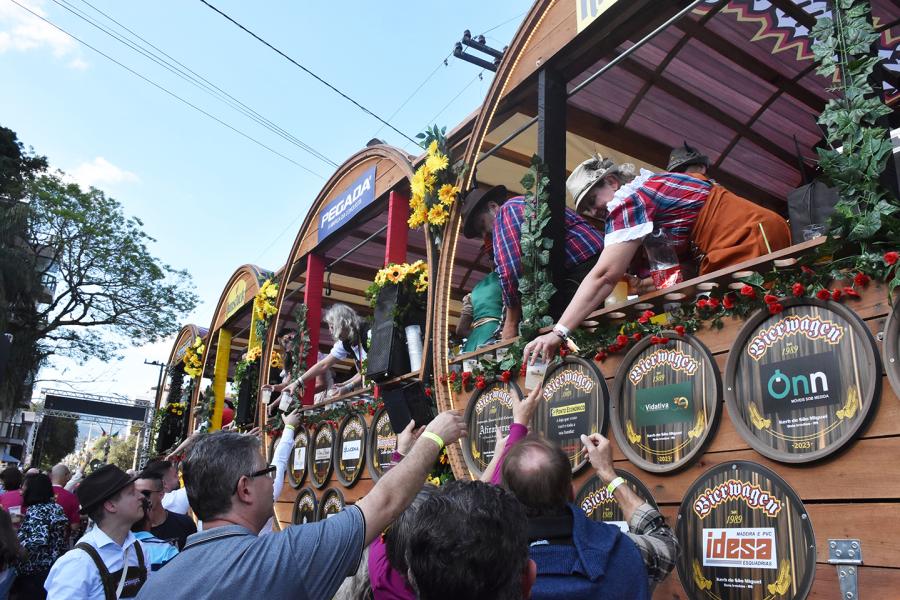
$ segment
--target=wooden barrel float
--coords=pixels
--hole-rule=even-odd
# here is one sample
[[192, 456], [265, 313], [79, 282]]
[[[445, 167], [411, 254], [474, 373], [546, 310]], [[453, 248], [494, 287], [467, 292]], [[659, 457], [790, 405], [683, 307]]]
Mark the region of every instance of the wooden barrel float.
[[322, 495], [318, 509], [318, 520], [324, 520], [341, 512], [345, 506], [345, 500], [341, 491], [336, 488], [328, 488]]
[[670, 340], [666, 345], [653, 344], [650, 338], [643, 339], [628, 352], [616, 373], [611, 408], [611, 421], [618, 445], [629, 460], [642, 469], [656, 473], [673, 471], [683, 468], [701, 454], [717, 427], [720, 414], [721, 381], [718, 369], [709, 350], [693, 335], [678, 336], [675, 332], [666, 332]]
[[893, 388], [896, 395], [900, 398], [900, 297], [894, 304], [893, 309], [888, 318], [884, 329], [883, 348], [884, 365], [890, 383]]
[[812, 585], [816, 568], [816, 547], [813, 527], [803, 504], [792, 488], [776, 473], [758, 464], [747, 461], [730, 461], [711, 468], [695, 480], [684, 496], [677, 518], [676, 533], [681, 546], [677, 566], [680, 581], [691, 600], [727, 599], [732, 600], [790, 600], [806, 598]]
[[[606, 522], [617, 526], [624, 532], [629, 531], [629, 526], [619, 505], [614, 496], [607, 491], [606, 485], [600, 480], [598, 476], [594, 475], [586, 481], [576, 495], [575, 503], [591, 520]], [[627, 486], [646, 502], [657, 509], [659, 509], [649, 489], [634, 475], [622, 469], [615, 469], [616, 474], [624, 479]]]
[[367, 428], [364, 417], [357, 412], [346, 416], [342, 421], [339, 427], [334, 452], [334, 471], [339, 482], [346, 487], [352, 487], [359, 479], [364, 469]]
[[550, 366], [544, 376], [542, 396], [533, 418], [534, 430], [540, 432], [548, 439], [560, 445], [571, 463], [573, 473], [578, 471], [589, 462], [580, 439], [581, 434], [606, 433], [609, 395], [605, 380], [597, 367], [591, 362], [578, 357], [568, 356]]
[[369, 433], [366, 457], [370, 475], [373, 481], [377, 481], [390, 466], [392, 456], [397, 444], [397, 437], [391, 426], [390, 419], [386, 409], [382, 407], [376, 411], [372, 419], [372, 425]]
[[304, 524], [314, 522], [318, 519], [318, 503], [314, 491], [308, 487], [299, 491], [295, 499], [292, 517], [292, 524]]
[[295, 433], [294, 446], [287, 467], [287, 473], [289, 482], [296, 490], [302, 486], [307, 474], [307, 458], [309, 443], [309, 433], [305, 426], [301, 425], [296, 428]]
[[309, 461], [310, 481], [315, 488], [320, 489], [326, 486], [332, 473], [335, 432], [333, 427], [328, 423], [323, 422], [318, 426], [313, 435], [312, 447], [309, 453]]
[[765, 308], [752, 315], [737, 335], [726, 365], [725, 396], [729, 414], [737, 430], [752, 447], [769, 459], [790, 463], [809, 462], [831, 454], [846, 445], [867, 422], [881, 395], [880, 361], [874, 339], [863, 321], [851, 310], [840, 304], [812, 299], [790, 299], [783, 301], [784, 311], [772, 316]]
[[463, 456], [468, 467], [476, 478], [480, 476], [493, 457], [497, 437], [496, 433], [498, 428], [503, 435], [508, 435], [513, 418], [512, 411], [512, 396], [522, 399], [522, 392], [514, 382], [504, 383], [498, 379], [486, 383], [484, 388], [475, 392], [466, 410], [465, 419], [468, 426], [468, 437], [463, 440]]

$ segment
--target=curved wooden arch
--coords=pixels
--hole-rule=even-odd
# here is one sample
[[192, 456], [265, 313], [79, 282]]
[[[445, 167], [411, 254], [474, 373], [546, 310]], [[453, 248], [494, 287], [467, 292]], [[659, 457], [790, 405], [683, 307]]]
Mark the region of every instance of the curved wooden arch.
[[[214, 337], [225, 322], [241, 308], [252, 302], [257, 292], [266, 279], [272, 276], [272, 272], [251, 264], [244, 264], [237, 268], [229, 279], [222, 292], [216, 306], [208, 330], [202, 362], [203, 366], [198, 379], [202, 379], [206, 374], [206, 367]], [[232, 294], [242, 283], [245, 287], [237, 306], [229, 307], [229, 298]], [[200, 394], [200, 386], [196, 385], [191, 398], [191, 408], [195, 406]], [[194, 426], [192, 413], [190, 420], [190, 430]]]
[[[380, 198], [402, 181], [411, 179], [414, 171], [409, 155], [395, 147], [383, 144], [368, 146], [354, 154], [338, 167], [318, 193], [295, 238], [285, 264], [281, 271], [283, 276], [275, 302], [277, 310], [263, 343], [264, 356], [268, 356], [275, 346], [277, 332], [281, 329], [280, 323], [283, 305], [288, 292], [286, 282], [291, 281], [294, 268], [300, 260], [317, 246], [318, 218], [323, 208], [340, 192], [344, 190], [344, 185], [372, 165], [378, 166], [386, 163], [387, 169], [382, 168], [376, 176], [375, 189], [375, 199]], [[267, 370], [262, 370], [259, 379], [260, 390], [268, 381], [269, 374]], [[431, 243], [427, 242], [426, 247], [428, 262], [432, 264]], [[258, 420], [263, 423], [265, 418], [264, 407], [260, 406]], [[305, 269], [305, 264], [301, 264], [299, 268]], [[430, 318], [426, 318], [426, 323], [430, 323]]]
[[[536, 43], [535, 37], [555, 6], [567, 13], [574, 12], [575, 4], [564, 8], [560, 0], [537, 0], [523, 21], [504, 55], [476, 120], [463, 157], [464, 163], [470, 167], [465, 172], [461, 185], [464, 191], [471, 187], [475, 173], [475, 165], [499, 104], [509, 90], [539, 68], [545, 58], [553, 55], [562, 45]], [[430, 292], [434, 294], [434, 317], [428, 320], [433, 328], [432, 339], [436, 382], [449, 375], [449, 313], [456, 248], [460, 233], [461, 219], [461, 203], [454, 203], [445, 232], [435, 284]], [[470, 479], [470, 473], [462, 454], [461, 446], [458, 442], [447, 449], [454, 475], [459, 479]], [[435, 385], [437, 405], [440, 411], [456, 408], [450, 382], [443, 385]], [[575, 36], [573, 23], [572, 36], [563, 36], [567, 42]], [[529, 63], [523, 60], [528, 54], [535, 58]]]
[[[174, 342], [168, 358], [165, 364], [168, 370], [181, 361], [187, 348], [193, 341], [197, 337], [201, 337], [204, 341], [208, 341], [208, 329], [200, 327], [194, 324], [187, 324], [182, 326]], [[155, 409], [158, 410], [162, 400], [166, 378], [163, 383], [157, 390], [155, 401]]]

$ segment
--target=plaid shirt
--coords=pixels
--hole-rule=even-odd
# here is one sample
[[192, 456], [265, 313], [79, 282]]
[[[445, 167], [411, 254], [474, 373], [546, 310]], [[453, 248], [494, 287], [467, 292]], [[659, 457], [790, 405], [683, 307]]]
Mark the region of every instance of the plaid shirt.
[[636, 509], [629, 524], [629, 531], [626, 535], [635, 543], [645, 564], [648, 573], [651, 595], [655, 585], [664, 580], [673, 569], [678, 555], [679, 545], [675, 535], [661, 514], [648, 503], [644, 503]]
[[[525, 201], [521, 196], [506, 201], [499, 209], [493, 227], [493, 246], [496, 272], [499, 276], [504, 306], [519, 306], [518, 280], [522, 273], [520, 235], [521, 227], [525, 212]], [[565, 268], [570, 269], [602, 252], [604, 244], [603, 234], [591, 226], [586, 220], [570, 209], [566, 208], [566, 221]]]
[[644, 238], [656, 228], [663, 228], [680, 257], [684, 257], [689, 249], [690, 235], [699, 213], [708, 198], [712, 186], [710, 182], [679, 173], [664, 173], [650, 178], [633, 193], [620, 201], [613, 200], [608, 207], [609, 213], [606, 223], [606, 245]]

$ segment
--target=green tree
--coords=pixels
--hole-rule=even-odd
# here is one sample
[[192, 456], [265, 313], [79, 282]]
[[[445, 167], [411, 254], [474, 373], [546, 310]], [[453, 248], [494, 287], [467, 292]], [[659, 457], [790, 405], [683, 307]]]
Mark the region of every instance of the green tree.
[[76, 415], [71, 418], [52, 416], [43, 417], [36, 440], [36, 461], [41, 469], [50, 469], [75, 449], [78, 432]]
[[[197, 301], [187, 272], [173, 268], [152, 255], [147, 246], [153, 239], [143, 231], [143, 224], [139, 219], [125, 215], [119, 202], [92, 187], [88, 192], [63, 179], [63, 174], [25, 169], [26, 177], [1, 176], [0, 183], [25, 199], [6, 210], [15, 209], [20, 223], [16, 231], [0, 241], [0, 264], [14, 263], [19, 278], [29, 279], [31, 288], [47, 277], [56, 279], [56, 294], [37, 306], [31, 298], [19, 301], [5, 328], [15, 336], [5, 377], [0, 376], [0, 408], [21, 405], [30, 389], [30, 383], [39, 368], [53, 355], [67, 356], [82, 361], [92, 358], [107, 361], [118, 356], [125, 340], [136, 345], [157, 341], [178, 332], [181, 315], [193, 309]], [[33, 167], [38, 157], [28, 156], [19, 161]]]
[[96, 458], [109, 464], [113, 464], [124, 470], [132, 469], [136, 447], [140, 434], [141, 427], [137, 425], [133, 425], [131, 429], [130, 435], [126, 438], [120, 434], [111, 436], [107, 435], [99, 437], [94, 443], [92, 449], [92, 455]]

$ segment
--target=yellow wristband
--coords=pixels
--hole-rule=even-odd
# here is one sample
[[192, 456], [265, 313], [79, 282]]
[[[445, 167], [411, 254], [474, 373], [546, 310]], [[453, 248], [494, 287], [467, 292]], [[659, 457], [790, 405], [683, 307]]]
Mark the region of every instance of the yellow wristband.
[[422, 437], [428, 438], [438, 444], [439, 450], [444, 448], [445, 444], [442, 438], [438, 435], [430, 431], [426, 431], [422, 433]]
[[609, 483], [606, 488], [609, 494], [613, 494], [616, 489], [620, 486], [625, 483], [625, 478], [618, 476]]
[[284, 423], [284, 429], [295, 430], [295, 426], [292, 425], [287, 423]]

